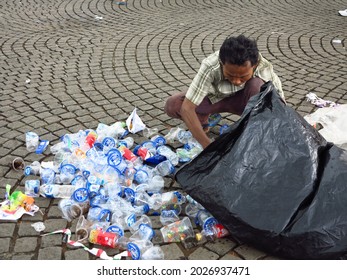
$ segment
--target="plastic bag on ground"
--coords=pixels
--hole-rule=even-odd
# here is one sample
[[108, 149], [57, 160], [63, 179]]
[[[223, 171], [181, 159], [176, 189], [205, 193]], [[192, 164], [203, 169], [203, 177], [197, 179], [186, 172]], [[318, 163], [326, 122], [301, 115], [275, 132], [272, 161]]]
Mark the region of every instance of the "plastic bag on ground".
[[333, 142], [336, 145], [342, 148], [347, 149], [347, 104], [342, 104], [344, 105], [339, 105], [335, 107], [320, 108], [313, 113], [304, 117], [306, 121], [313, 125], [321, 124], [324, 127], [318, 131], [327, 141]]
[[347, 190], [346, 186], [347, 176], [347, 152], [328, 142], [302, 117], [291, 108], [284, 104], [271, 82], [267, 82], [259, 94], [251, 98], [241, 118], [211, 144], [191, 162], [179, 169], [175, 175], [176, 180], [191, 197], [201, 204], [222, 224], [227, 228], [233, 238], [276, 256], [288, 259], [343, 259], [347, 257]]

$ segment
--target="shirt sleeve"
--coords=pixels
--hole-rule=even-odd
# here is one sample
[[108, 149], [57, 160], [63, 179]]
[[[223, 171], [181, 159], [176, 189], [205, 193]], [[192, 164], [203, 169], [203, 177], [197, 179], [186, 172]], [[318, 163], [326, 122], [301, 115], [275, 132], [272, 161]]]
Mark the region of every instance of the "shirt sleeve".
[[257, 76], [264, 80], [265, 82], [272, 81], [272, 82], [277, 90], [282, 99], [285, 101], [285, 98], [284, 93], [282, 88], [282, 84], [278, 76], [274, 71], [272, 64], [262, 57], [261, 58], [260, 66], [256, 71], [256, 76]]
[[193, 103], [198, 106], [206, 96], [207, 96], [212, 85], [213, 78], [211, 67], [204, 61], [203, 61], [198, 72], [194, 78], [192, 82], [189, 87], [185, 97]]
[[282, 84], [281, 81], [277, 75], [273, 70], [271, 74], [272, 78], [273, 79], [271, 79], [280, 96], [282, 97], [283, 101], [285, 101], [285, 98], [284, 93], [282, 88]]

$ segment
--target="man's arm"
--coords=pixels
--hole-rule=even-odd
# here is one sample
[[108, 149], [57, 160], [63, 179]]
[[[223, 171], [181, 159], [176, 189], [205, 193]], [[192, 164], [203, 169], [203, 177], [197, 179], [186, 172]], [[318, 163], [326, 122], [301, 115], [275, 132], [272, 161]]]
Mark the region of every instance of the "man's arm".
[[209, 139], [204, 131], [196, 113], [195, 110], [197, 106], [185, 97], [181, 109], [181, 116], [186, 125], [191, 132], [194, 138], [201, 144], [203, 148], [205, 148], [211, 143], [211, 139]]

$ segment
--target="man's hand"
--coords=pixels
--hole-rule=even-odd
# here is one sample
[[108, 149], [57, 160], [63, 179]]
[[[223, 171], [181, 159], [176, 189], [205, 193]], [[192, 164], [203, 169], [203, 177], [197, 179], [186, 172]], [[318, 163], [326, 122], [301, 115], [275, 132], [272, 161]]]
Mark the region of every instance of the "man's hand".
[[181, 109], [181, 116], [186, 125], [193, 135], [196, 140], [201, 144], [203, 148], [205, 148], [211, 143], [211, 139], [208, 138], [202, 127], [195, 110], [197, 106], [185, 97]]

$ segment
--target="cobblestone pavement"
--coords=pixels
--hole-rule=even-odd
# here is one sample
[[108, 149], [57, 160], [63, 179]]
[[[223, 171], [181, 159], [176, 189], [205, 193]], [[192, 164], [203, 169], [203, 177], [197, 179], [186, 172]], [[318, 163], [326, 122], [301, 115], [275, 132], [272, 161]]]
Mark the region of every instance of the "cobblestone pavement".
[[[89, 128], [96, 128], [99, 123], [111, 124], [119, 120], [124, 121], [136, 105], [140, 117], [148, 127], [156, 127], [164, 136], [169, 129], [183, 123], [170, 119], [163, 112], [164, 100], [172, 94], [187, 89], [203, 58], [218, 49], [225, 37], [242, 33], [257, 39], [260, 50], [273, 64], [282, 81], [288, 104], [303, 115], [313, 112], [315, 106], [306, 101], [305, 95], [312, 91], [322, 98], [341, 103], [347, 103], [347, 69], [346, 58], [347, 18], [338, 15], [338, 11], [347, 8], [347, 0], [295, 0], [291, 1], [257, 0], [244, 1], [228, 0], [128, 0], [128, 5], [119, 5], [113, 0], [24, 0], [18, 1], [0, 0], [0, 47], [1, 51], [0, 62], [0, 200], [4, 200], [6, 184], [10, 184], [13, 190], [24, 190], [24, 182], [29, 178], [11, 168], [13, 158], [22, 157], [27, 165], [35, 160], [44, 161], [53, 160], [48, 148], [43, 155], [29, 153], [25, 146], [25, 132], [32, 131], [55, 144], [63, 134]], [[74, 230], [75, 222], [69, 223], [61, 217], [57, 199], [36, 198], [36, 202], [42, 212], [32, 217], [26, 215], [17, 222], [0, 222], [0, 259], [76, 259], [83, 260], [95, 258], [84, 250], [67, 247], [60, 234], [42, 237], [30, 225], [36, 221], [43, 221], [47, 232], [68, 227]], [[152, 217], [157, 236], [154, 243], [162, 246], [166, 259], [277, 259], [246, 244], [239, 244], [230, 237], [187, 250], [180, 243], [164, 244], [159, 236], [160, 223], [157, 217]], [[177, 184], [167, 177], [165, 190], [180, 189]], [[236, 120], [234, 116], [225, 115], [221, 123], [231, 123]], [[144, 140], [141, 135], [135, 135], [135, 141], [139, 143]], [[216, 137], [218, 126], [211, 131], [211, 137]], [[118, 250], [106, 250], [111, 255]]]

